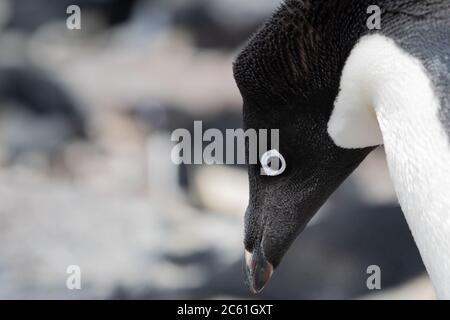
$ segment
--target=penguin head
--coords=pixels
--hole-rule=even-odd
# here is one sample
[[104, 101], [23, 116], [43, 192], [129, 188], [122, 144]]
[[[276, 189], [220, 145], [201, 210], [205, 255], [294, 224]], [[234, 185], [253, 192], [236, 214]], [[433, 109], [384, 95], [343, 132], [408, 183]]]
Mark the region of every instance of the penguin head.
[[252, 38], [236, 59], [234, 65], [234, 76], [243, 99], [244, 129], [279, 129], [279, 151], [286, 161], [286, 170], [278, 176], [261, 175], [261, 164], [249, 165], [250, 199], [245, 215], [245, 256], [244, 271], [247, 284], [254, 293], [261, 291], [293, 242], [316, 212], [330, 195], [359, 164], [373, 148], [345, 149], [336, 145], [327, 133], [327, 126], [339, 88], [339, 77], [346, 59], [340, 54], [346, 48], [332, 48], [333, 44], [326, 39], [320, 38], [320, 34], [326, 34], [326, 30], [318, 30], [317, 24], [308, 17], [308, 8], [303, 1], [288, 1]]

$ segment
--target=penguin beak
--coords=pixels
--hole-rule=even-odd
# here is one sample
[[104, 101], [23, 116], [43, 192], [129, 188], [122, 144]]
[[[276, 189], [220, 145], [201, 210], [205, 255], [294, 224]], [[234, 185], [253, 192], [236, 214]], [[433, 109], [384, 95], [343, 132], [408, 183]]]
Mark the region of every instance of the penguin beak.
[[260, 251], [256, 252], [253, 254], [246, 250], [245, 249], [244, 258], [244, 273], [245, 281], [252, 293], [256, 294], [262, 291], [270, 279], [273, 273], [273, 266], [265, 259]]

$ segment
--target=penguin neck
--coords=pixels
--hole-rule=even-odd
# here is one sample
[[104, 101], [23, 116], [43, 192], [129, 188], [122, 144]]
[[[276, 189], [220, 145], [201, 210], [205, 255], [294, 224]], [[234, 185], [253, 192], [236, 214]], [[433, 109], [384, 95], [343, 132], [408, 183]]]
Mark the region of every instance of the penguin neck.
[[440, 103], [434, 92], [432, 83], [420, 61], [406, 53], [391, 40], [382, 36], [374, 35], [360, 41], [352, 52], [346, 64], [341, 81], [341, 90], [335, 104], [328, 130], [335, 143], [343, 147], [353, 148], [371, 145], [384, 144], [391, 176], [399, 201], [429, 274], [440, 298], [450, 298], [450, 278], [447, 273], [450, 268], [450, 198], [448, 193], [450, 189], [450, 143], [439, 117]]

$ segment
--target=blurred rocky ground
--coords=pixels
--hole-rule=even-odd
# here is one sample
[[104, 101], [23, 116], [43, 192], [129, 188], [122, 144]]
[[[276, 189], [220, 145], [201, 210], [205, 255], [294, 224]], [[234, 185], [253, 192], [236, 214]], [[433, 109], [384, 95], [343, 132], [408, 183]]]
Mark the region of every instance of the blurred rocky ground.
[[[248, 195], [245, 168], [218, 166], [175, 166], [170, 160], [171, 148], [170, 133], [177, 128], [191, 129], [194, 120], [203, 120], [205, 127], [223, 129], [241, 127], [241, 100], [232, 76], [231, 64], [240, 47], [280, 2], [276, 0], [161, 0], [137, 1], [101, 0], [59, 1], [41, 0], [0, 0], [0, 298], [126, 298], [252, 298], [242, 281], [242, 220]], [[434, 296], [416, 248], [396, 201], [385, 164], [383, 150], [371, 156], [328, 202], [290, 251], [261, 298], [384, 298], [427, 298]], [[366, 267], [371, 264], [381, 265], [383, 290], [372, 296], [366, 286]], [[82, 30], [68, 30], [65, 24], [66, 6], [78, 3], [82, 10]], [[82, 272], [82, 290], [67, 290], [68, 265], [80, 265]]]

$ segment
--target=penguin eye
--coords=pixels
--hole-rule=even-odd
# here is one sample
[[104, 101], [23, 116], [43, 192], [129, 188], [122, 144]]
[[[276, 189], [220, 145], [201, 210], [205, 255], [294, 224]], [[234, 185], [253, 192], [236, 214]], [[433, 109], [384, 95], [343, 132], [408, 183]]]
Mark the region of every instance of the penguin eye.
[[268, 151], [263, 154], [260, 160], [261, 166], [261, 175], [272, 176], [278, 176], [282, 174], [286, 169], [286, 162], [283, 156], [275, 149], [273, 149]]

